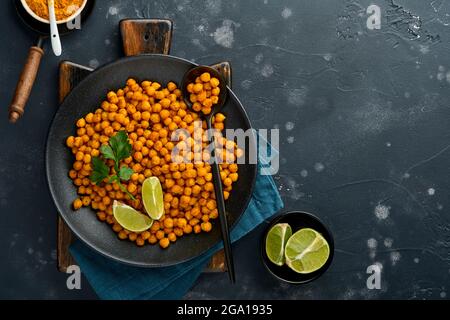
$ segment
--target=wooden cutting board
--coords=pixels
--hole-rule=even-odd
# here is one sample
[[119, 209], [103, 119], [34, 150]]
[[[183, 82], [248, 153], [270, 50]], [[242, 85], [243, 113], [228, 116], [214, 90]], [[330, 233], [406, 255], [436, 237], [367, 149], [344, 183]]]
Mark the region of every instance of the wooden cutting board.
[[[173, 27], [172, 22], [168, 20], [150, 19], [127, 19], [120, 22], [120, 28], [123, 45], [124, 53], [127, 56], [152, 53], [165, 54], [169, 54], [171, 44]], [[60, 64], [59, 71], [59, 99], [61, 103], [64, 99], [76, 85], [94, 70], [88, 67], [82, 66], [72, 62], [65, 61]], [[66, 272], [68, 266], [76, 264], [69, 251], [69, 247], [75, 238], [69, 228], [58, 213], [57, 234], [57, 257], [58, 269], [62, 272]], [[226, 272], [226, 267], [223, 249], [212, 257], [204, 272]], [[231, 70], [230, 63], [226, 62], [222, 62], [212, 66], [222, 73], [230, 88], [231, 86]]]

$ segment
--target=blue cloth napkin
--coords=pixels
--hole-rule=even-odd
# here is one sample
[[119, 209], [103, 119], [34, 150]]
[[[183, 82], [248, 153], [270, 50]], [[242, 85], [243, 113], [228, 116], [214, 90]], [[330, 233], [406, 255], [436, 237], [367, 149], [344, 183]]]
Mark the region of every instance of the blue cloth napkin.
[[[95, 252], [79, 241], [77, 241], [71, 246], [70, 251], [94, 290], [101, 299], [118, 300], [181, 299], [192, 286], [204, 269], [212, 255], [223, 247], [221, 242], [200, 256], [186, 262], [172, 266], [149, 269], [125, 265], [105, 257]], [[276, 213], [283, 207], [283, 203], [279, 195], [278, 190], [271, 176], [260, 174], [261, 168], [267, 165], [267, 161], [260, 159], [258, 166], [258, 173], [253, 194], [247, 209], [237, 224], [231, 232], [231, 238], [233, 242], [238, 240], [258, 226], [262, 222]], [[269, 154], [275, 151], [269, 149]]]

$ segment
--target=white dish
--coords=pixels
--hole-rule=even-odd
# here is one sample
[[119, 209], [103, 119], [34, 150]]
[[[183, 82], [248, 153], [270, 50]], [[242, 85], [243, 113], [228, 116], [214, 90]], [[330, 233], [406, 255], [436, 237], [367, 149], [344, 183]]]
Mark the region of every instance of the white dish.
[[[43, 18], [39, 16], [31, 10], [26, 1], [27, 0], [21, 0], [21, 2], [26, 11], [35, 19], [43, 23], [50, 24], [49, 20]], [[87, 0], [84, 0], [84, 1], [80, 7], [76, 12], [69, 17], [63, 20], [57, 20], [57, 24], [63, 24], [68, 22], [74, 19], [81, 14], [87, 3]]]

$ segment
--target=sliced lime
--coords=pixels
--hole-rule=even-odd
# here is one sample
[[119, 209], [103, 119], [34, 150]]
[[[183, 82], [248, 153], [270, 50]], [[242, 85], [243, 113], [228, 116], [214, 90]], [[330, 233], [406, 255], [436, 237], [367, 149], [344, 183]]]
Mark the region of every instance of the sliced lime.
[[124, 228], [130, 231], [135, 232], [142, 232], [148, 229], [152, 226], [153, 222], [154, 221], [147, 216], [137, 211], [133, 208], [117, 201], [114, 201], [113, 206], [113, 213], [114, 217], [119, 224]]
[[288, 223], [280, 223], [273, 226], [269, 231], [266, 237], [266, 254], [270, 261], [279, 266], [284, 265], [285, 261], [284, 249], [286, 244], [288, 240], [292, 234], [292, 230]]
[[159, 220], [162, 216], [164, 214], [164, 210], [163, 193], [160, 181], [157, 177], [149, 177], [143, 182], [142, 189], [142, 198], [145, 210], [150, 217], [155, 220]]
[[323, 236], [315, 230], [309, 228], [305, 228], [298, 231], [291, 236], [287, 242], [285, 249], [285, 253], [286, 263], [290, 268], [296, 272], [304, 274], [311, 273], [321, 268], [327, 261], [329, 257], [330, 251], [329, 245]]

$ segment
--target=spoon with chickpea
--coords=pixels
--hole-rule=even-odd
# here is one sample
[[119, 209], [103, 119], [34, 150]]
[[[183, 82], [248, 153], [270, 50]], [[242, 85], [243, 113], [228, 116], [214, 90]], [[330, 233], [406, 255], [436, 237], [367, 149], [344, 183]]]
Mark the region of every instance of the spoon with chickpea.
[[[227, 96], [227, 89], [225, 81], [220, 73], [216, 70], [207, 66], [200, 66], [190, 69], [184, 76], [182, 83], [182, 89], [184, 101], [190, 109], [199, 114], [201, 118], [206, 121], [208, 132], [212, 132], [212, 121], [214, 116], [225, 103]], [[225, 254], [226, 263], [231, 283], [235, 283], [235, 276], [230, 234], [226, 212], [218, 159], [216, 153], [216, 138], [214, 134], [210, 134], [209, 141], [213, 149], [211, 156], [212, 161], [211, 165], [213, 177], [213, 181], [218, 211]]]

